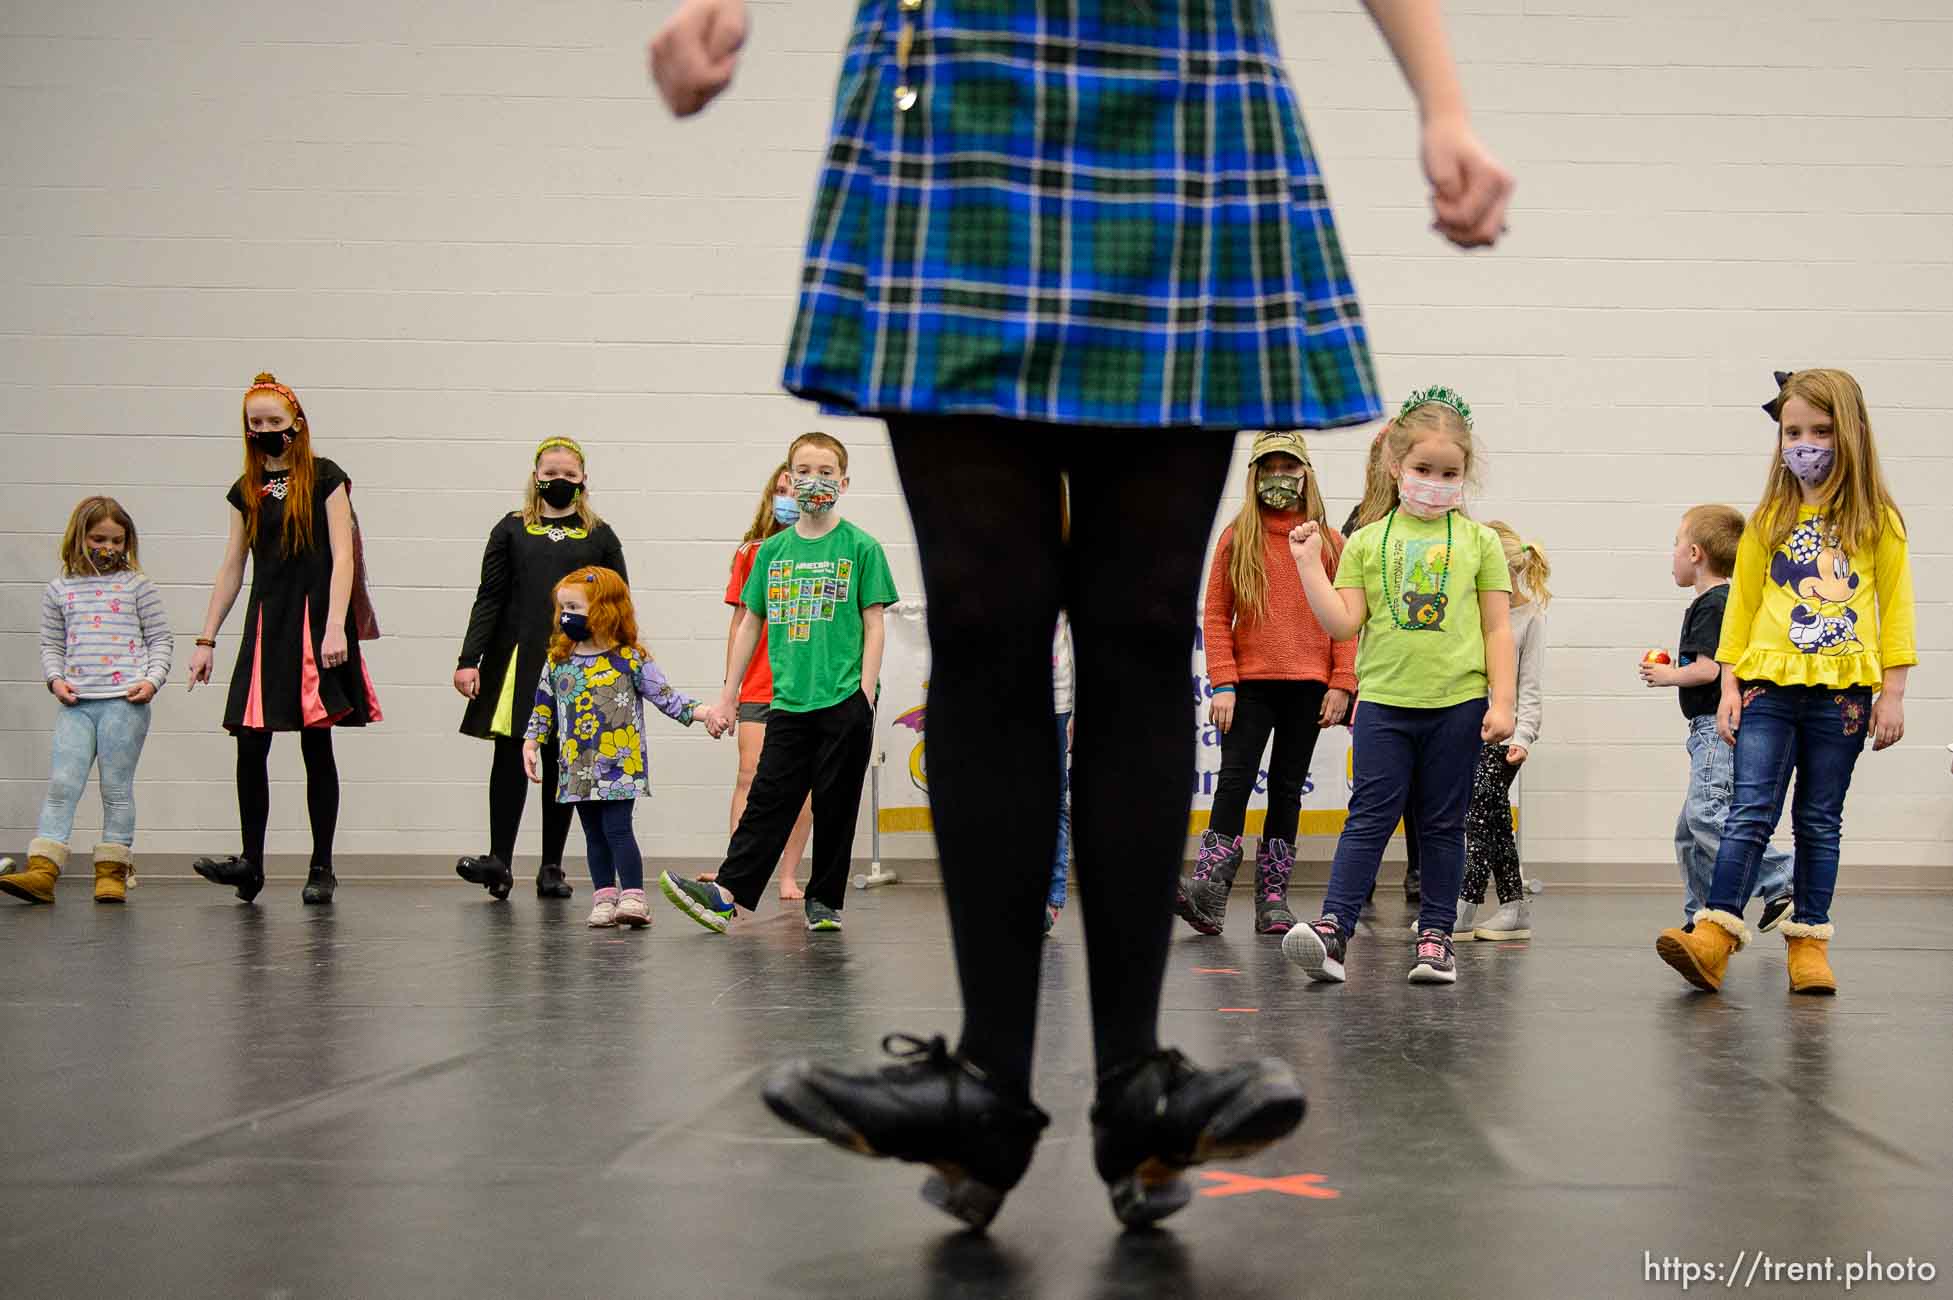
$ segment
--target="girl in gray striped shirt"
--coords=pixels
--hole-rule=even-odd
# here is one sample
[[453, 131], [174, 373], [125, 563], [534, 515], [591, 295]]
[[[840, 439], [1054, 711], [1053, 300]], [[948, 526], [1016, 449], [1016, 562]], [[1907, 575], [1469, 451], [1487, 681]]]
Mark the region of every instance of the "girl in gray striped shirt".
[[67, 526], [61, 549], [62, 573], [47, 586], [42, 605], [41, 650], [45, 684], [61, 705], [53, 726], [52, 776], [25, 870], [0, 876], [0, 890], [31, 902], [53, 903], [55, 882], [67, 861], [75, 814], [91, 768], [99, 764], [99, 785], [103, 806], [102, 842], [94, 848], [96, 902], [121, 903], [133, 881], [134, 775], [150, 722], [150, 702], [168, 678], [174, 643], [160, 595], [138, 568], [138, 533], [128, 513], [112, 497], [92, 496], [78, 503]]

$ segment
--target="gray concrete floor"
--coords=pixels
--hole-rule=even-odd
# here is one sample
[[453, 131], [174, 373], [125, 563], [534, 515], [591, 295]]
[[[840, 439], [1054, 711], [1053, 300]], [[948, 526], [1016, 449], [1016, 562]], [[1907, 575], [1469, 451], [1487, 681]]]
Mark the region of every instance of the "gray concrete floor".
[[1673, 893], [1546, 893], [1531, 945], [1465, 945], [1456, 987], [1409, 986], [1407, 915], [1391, 888], [1353, 948], [1348, 986], [1308, 986], [1252, 928], [1244, 896], [1224, 937], [1175, 934], [1163, 1034], [1203, 1062], [1270, 1053], [1294, 1063], [1310, 1095], [1310, 1116], [1297, 1137], [1228, 1172], [1283, 1183], [1199, 1199], [1156, 1234], [1120, 1234], [1091, 1168], [1086, 1108], [1092, 1074], [1081, 935], [1068, 914], [1047, 950], [1038, 1092], [1054, 1125], [987, 1239], [967, 1236], [915, 1198], [915, 1169], [854, 1159], [778, 1125], [755, 1098], [756, 1075], [782, 1056], [873, 1059], [884, 1031], [954, 1032], [958, 1006], [939, 892], [911, 885], [851, 897], [842, 936], [808, 936], [793, 913], [772, 910], [729, 941], [697, 929], [661, 902], [650, 933], [590, 932], [587, 896], [547, 906], [521, 891], [505, 906], [460, 883], [344, 885], [333, 909], [302, 909], [295, 884], [274, 883], [252, 908], [210, 885], [151, 881], [122, 909], [93, 906], [78, 880], [51, 909], [0, 902], [0, 1295], [396, 1296], [1616, 1296], [1679, 1293], [1680, 1282], [1647, 1282], [1647, 1254], [1729, 1265], [1738, 1255], [1837, 1260], [1833, 1285], [1748, 1285], [1748, 1294], [1841, 1294], [1844, 1261], [1923, 1259], [1952, 1270], [1953, 896], [1844, 895], [1838, 902], [1837, 1000], [1791, 999], [1774, 935], [1739, 955], [1724, 996], [1696, 995], [1655, 959], [1652, 938], [1679, 908]]

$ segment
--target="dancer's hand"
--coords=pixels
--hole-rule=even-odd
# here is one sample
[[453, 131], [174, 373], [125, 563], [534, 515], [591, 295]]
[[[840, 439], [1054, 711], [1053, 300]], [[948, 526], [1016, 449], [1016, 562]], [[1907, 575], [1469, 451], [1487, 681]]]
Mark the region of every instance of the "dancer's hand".
[[1513, 710], [1509, 707], [1495, 706], [1489, 708], [1484, 716], [1481, 728], [1481, 739], [1488, 744], [1496, 744], [1508, 740], [1515, 730], [1515, 720]]
[[335, 668], [347, 662], [348, 656], [348, 641], [343, 627], [333, 627], [326, 631], [322, 639], [320, 651], [321, 665], [326, 668]]
[[471, 700], [478, 697], [480, 688], [480, 675], [478, 669], [463, 668], [456, 670], [453, 676], [453, 685], [457, 692]]
[[1517, 744], [1508, 746], [1505, 759], [1509, 766], [1516, 767], [1522, 766], [1529, 756], [1529, 750], [1525, 747]]
[[1224, 735], [1230, 731], [1236, 708], [1236, 696], [1233, 690], [1224, 690], [1212, 695], [1210, 701], [1210, 722]]
[[188, 689], [193, 691], [197, 685], [208, 682], [211, 676], [213, 655], [211, 647], [197, 646], [193, 652], [190, 662], [187, 681]]
[[53, 678], [48, 685], [49, 690], [64, 706], [73, 706], [79, 702], [79, 696], [72, 686], [63, 678]]
[[1873, 707], [1871, 717], [1872, 749], [1877, 752], [1898, 743], [1904, 736], [1903, 698], [1887, 691], [1880, 694]]
[[1742, 696], [1734, 689], [1731, 674], [1724, 673], [1725, 681], [1731, 683], [1724, 691], [1719, 702], [1716, 717], [1718, 735], [1726, 743], [1734, 747], [1740, 727], [1740, 718], [1743, 708]]
[[147, 679], [143, 679], [132, 685], [125, 693], [125, 698], [136, 704], [146, 704], [155, 697], [157, 690], [155, 684]]
[[523, 762], [526, 775], [531, 782], [537, 784], [541, 783], [539, 743], [534, 740], [525, 740], [523, 747]]
[[1325, 729], [1340, 725], [1348, 715], [1351, 696], [1349, 692], [1336, 688], [1330, 688], [1325, 694], [1319, 717], [1319, 727]]
[[1676, 679], [1680, 670], [1672, 666], [1657, 663], [1643, 662], [1639, 667], [1639, 674], [1644, 683], [1651, 688], [1664, 688], [1678, 685]]
[[1292, 556], [1299, 565], [1306, 563], [1321, 567], [1322, 535], [1320, 526], [1313, 520], [1302, 523], [1289, 532], [1289, 547]]
[[1504, 232], [1507, 207], [1515, 180], [1479, 139], [1462, 113], [1434, 117], [1424, 124], [1420, 151], [1423, 168], [1432, 188], [1433, 227], [1460, 248], [1491, 247]]
[[729, 85], [748, 30], [744, 0], [685, 0], [649, 43], [648, 69], [669, 109], [680, 118], [698, 113]]

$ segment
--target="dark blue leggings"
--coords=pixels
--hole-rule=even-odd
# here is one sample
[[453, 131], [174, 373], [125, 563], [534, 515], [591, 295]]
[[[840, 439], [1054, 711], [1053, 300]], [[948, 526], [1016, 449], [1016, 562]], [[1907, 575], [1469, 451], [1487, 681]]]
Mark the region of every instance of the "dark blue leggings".
[[585, 800], [575, 805], [586, 836], [589, 869], [594, 889], [617, 887], [628, 890], [643, 888], [643, 862], [633, 829], [634, 799]]

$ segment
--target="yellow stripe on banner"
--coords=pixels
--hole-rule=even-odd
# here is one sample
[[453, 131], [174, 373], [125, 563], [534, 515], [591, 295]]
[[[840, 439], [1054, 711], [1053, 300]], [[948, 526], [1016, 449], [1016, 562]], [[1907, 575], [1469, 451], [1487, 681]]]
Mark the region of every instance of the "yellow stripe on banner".
[[[882, 833], [927, 833], [933, 831], [932, 815], [927, 807], [882, 808], [878, 825]], [[1319, 836], [1340, 834], [1348, 814], [1343, 810], [1302, 810], [1297, 828], [1300, 834]], [[1188, 818], [1189, 835], [1198, 836], [1209, 827], [1210, 812], [1196, 809]], [[1244, 834], [1259, 835], [1265, 822], [1265, 811], [1250, 811], [1245, 818]], [[1511, 812], [1514, 829], [1519, 827], [1519, 811], [1516, 807]], [[1402, 832], [1401, 820], [1396, 830]]]

